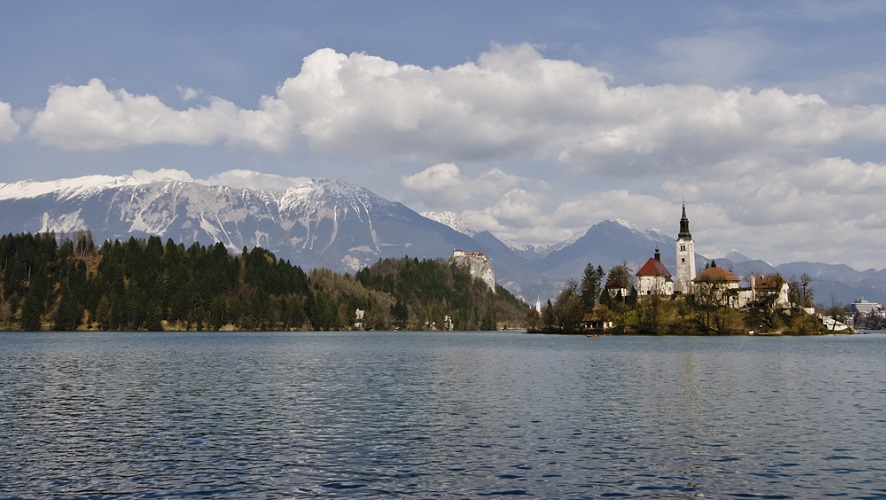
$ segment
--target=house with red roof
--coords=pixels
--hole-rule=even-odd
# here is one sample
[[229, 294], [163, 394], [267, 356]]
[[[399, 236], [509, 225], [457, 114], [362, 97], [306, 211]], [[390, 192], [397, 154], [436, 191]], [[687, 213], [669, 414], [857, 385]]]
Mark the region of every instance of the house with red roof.
[[669, 296], [674, 294], [674, 283], [670, 273], [661, 261], [660, 251], [656, 247], [654, 257], [649, 259], [636, 273], [638, 285], [638, 293], [640, 297], [650, 295], [658, 295]]

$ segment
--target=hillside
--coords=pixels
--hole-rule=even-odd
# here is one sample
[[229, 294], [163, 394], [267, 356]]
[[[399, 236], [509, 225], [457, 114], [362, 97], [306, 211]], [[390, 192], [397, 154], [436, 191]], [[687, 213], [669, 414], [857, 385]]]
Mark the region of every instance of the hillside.
[[221, 328], [243, 330], [442, 329], [448, 315], [455, 330], [495, 329], [499, 325], [517, 326], [523, 323], [528, 308], [501, 287], [493, 294], [485, 283], [473, 279], [468, 272], [444, 261], [410, 258], [380, 260], [353, 276], [320, 269], [307, 272], [259, 247], [233, 255], [220, 243], [208, 247], [195, 243], [187, 247], [170, 239], [164, 245], [158, 237], [108, 242], [97, 248], [85, 231], [59, 245], [53, 234], [19, 234], [0, 237], [0, 330], [217, 330]]

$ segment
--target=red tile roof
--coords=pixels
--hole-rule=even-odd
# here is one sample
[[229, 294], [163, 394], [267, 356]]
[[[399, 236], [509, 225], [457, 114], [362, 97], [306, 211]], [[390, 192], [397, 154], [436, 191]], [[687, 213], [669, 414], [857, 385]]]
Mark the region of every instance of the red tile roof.
[[649, 258], [647, 262], [637, 271], [636, 276], [661, 276], [670, 279], [671, 275], [665, 266], [661, 261], [654, 258]]
[[734, 282], [738, 282], [741, 280], [730, 272], [725, 269], [716, 267], [712, 267], [707, 269], [706, 269], [693, 280], [693, 282], [713, 283]]

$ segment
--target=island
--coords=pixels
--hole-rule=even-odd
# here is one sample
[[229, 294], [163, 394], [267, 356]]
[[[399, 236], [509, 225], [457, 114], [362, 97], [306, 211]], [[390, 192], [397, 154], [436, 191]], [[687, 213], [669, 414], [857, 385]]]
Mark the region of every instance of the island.
[[594, 336], [601, 334], [705, 335], [812, 335], [842, 333], [854, 333], [846, 310], [834, 304], [828, 311], [817, 312], [813, 302], [814, 295], [809, 276], [788, 280], [778, 274], [768, 275], [751, 274], [742, 280], [727, 269], [718, 267], [715, 261], [709, 262], [701, 272], [696, 271], [694, 243], [684, 203], [676, 245], [675, 277], [661, 260], [659, 248], [634, 274], [626, 265], [615, 266], [607, 273], [599, 266], [587, 265], [581, 282], [570, 280], [554, 301], [548, 300], [544, 308], [539, 301], [527, 320], [528, 331], [536, 333], [583, 334]]

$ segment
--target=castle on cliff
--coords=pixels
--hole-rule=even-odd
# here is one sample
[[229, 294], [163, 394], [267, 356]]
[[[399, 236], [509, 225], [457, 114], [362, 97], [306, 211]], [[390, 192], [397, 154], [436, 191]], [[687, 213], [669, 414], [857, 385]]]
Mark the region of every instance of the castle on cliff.
[[479, 278], [488, 285], [491, 291], [495, 293], [496, 287], [493, 267], [487, 257], [482, 252], [470, 252], [459, 249], [455, 249], [450, 261], [459, 267], [463, 267], [468, 269], [472, 277]]

